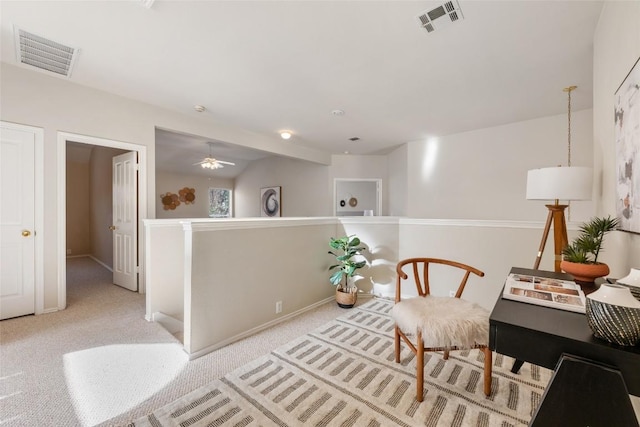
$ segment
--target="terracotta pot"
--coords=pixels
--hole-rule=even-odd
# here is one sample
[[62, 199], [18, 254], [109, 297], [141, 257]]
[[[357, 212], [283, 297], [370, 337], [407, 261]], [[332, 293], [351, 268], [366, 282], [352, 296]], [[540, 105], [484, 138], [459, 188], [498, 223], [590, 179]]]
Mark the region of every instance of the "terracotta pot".
[[357, 288], [352, 287], [352, 292], [343, 292], [339, 286], [336, 290], [336, 301], [338, 305], [342, 308], [352, 308], [355, 304], [357, 300]]
[[573, 276], [576, 283], [580, 285], [584, 292], [588, 294], [597, 290], [595, 283], [595, 279], [606, 276], [608, 275], [610, 271], [608, 265], [603, 263], [591, 264], [587, 264], [575, 263], [563, 260], [560, 265], [561, 269], [565, 272]]

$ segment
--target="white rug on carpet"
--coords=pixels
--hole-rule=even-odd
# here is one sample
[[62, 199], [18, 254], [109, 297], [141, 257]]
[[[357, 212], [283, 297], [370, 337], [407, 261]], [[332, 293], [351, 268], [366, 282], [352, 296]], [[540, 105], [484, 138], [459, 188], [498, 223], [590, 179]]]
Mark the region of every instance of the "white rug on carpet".
[[394, 363], [393, 322], [388, 313], [393, 305], [392, 301], [375, 299], [351, 310], [343, 316], [305, 336], [301, 337], [166, 406], [129, 425], [136, 426], [344, 426], [508, 426], [527, 425], [551, 376], [551, 371], [526, 363], [517, 375], [510, 372], [513, 359], [498, 354], [494, 356], [492, 394], [487, 398], [482, 392], [483, 353], [476, 350], [452, 352], [448, 361], [443, 360], [441, 353], [428, 353], [425, 357], [425, 400], [420, 403], [415, 400], [415, 356], [403, 346], [402, 363]]

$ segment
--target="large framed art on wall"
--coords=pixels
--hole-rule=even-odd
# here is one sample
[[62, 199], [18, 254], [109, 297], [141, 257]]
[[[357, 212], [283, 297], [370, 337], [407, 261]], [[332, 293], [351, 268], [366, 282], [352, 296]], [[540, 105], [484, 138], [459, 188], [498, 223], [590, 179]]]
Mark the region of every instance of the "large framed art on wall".
[[640, 70], [640, 57], [615, 93], [615, 112], [614, 116], [615, 124], [616, 168], [616, 213], [620, 221], [620, 230], [636, 233], [640, 233]]

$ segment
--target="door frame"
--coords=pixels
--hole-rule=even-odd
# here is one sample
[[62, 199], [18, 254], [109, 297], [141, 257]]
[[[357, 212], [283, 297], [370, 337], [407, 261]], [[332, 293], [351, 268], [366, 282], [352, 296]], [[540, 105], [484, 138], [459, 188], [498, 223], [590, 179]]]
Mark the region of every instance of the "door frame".
[[36, 315], [44, 313], [44, 227], [44, 129], [37, 127], [25, 125], [4, 121], [0, 121], [3, 128], [32, 133], [34, 136], [34, 220], [35, 257], [34, 261], [35, 277], [34, 289], [35, 293], [35, 299], [34, 310]]
[[138, 155], [138, 196], [137, 200], [138, 206], [138, 264], [139, 268], [138, 275], [138, 293], [144, 293], [146, 288], [144, 280], [144, 234], [140, 233], [142, 220], [147, 218], [147, 197], [146, 146], [137, 144], [65, 132], [57, 132], [57, 212], [58, 222], [57, 226], [58, 280], [58, 310], [66, 308], [66, 145], [67, 141], [132, 151], [136, 151]]

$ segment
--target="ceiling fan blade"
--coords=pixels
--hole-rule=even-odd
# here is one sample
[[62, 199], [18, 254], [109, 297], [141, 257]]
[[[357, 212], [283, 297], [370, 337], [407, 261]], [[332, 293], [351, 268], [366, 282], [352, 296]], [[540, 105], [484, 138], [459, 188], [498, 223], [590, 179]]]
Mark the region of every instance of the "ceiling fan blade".
[[215, 160], [219, 163], [230, 165], [236, 166], [235, 165], [235, 163], [226, 161], [219, 160]]

